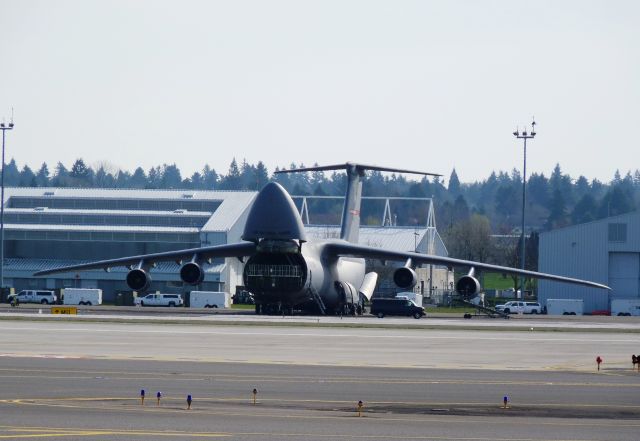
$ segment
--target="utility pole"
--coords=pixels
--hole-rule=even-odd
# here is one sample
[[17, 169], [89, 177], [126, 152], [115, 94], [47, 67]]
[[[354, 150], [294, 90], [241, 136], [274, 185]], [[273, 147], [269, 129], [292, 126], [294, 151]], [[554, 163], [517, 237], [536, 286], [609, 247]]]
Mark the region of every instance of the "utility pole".
[[2, 164], [0, 182], [0, 259], [0, 293], [4, 288], [4, 189], [5, 167], [5, 132], [8, 130], [13, 130], [14, 126], [13, 119], [13, 110], [12, 112], [11, 121], [7, 124], [3, 121], [0, 125], [0, 129], [2, 132]]
[[[531, 125], [531, 130], [528, 134], [526, 127], [524, 128], [523, 132], [519, 132], [518, 127], [512, 134], [518, 139], [523, 139], [524, 147], [523, 181], [522, 198], [522, 219], [521, 242], [521, 269], [525, 271], [525, 217], [526, 195], [526, 159], [527, 139], [532, 139], [536, 136], [535, 127], [536, 123], [534, 118]], [[520, 275], [520, 286], [522, 299], [524, 297], [524, 287], [525, 277]]]

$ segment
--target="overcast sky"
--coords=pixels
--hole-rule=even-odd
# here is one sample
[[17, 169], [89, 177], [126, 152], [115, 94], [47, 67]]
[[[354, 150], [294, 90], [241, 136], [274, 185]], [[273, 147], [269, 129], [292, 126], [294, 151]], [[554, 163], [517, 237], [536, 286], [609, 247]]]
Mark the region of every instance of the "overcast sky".
[[617, 168], [623, 173], [640, 168], [637, 130], [640, 111], [640, 1], [299, 1], [89, 1], [0, 0], [0, 117], [15, 108], [15, 130], [7, 134], [7, 157], [37, 169], [44, 160], [52, 169], [59, 160], [68, 167], [79, 157], [92, 166], [105, 163], [124, 169], [176, 163], [186, 177], [207, 163], [224, 175], [233, 157], [253, 163], [263, 160], [271, 173], [276, 166], [326, 164], [352, 161], [443, 173], [447, 179], [454, 166], [462, 182], [484, 179], [494, 170], [522, 169], [523, 147], [511, 133], [536, 118], [538, 136], [528, 143], [527, 169], [549, 175], [556, 163], [575, 178], [581, 175], [609, 182]]

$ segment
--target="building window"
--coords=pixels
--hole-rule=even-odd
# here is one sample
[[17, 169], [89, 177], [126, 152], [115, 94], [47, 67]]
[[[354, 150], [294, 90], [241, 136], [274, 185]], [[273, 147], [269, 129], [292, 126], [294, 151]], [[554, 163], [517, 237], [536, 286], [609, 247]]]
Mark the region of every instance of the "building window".
[[626, 242], [627, 238], [627, 223], [608, 223], [608, 238], [609, 242]]

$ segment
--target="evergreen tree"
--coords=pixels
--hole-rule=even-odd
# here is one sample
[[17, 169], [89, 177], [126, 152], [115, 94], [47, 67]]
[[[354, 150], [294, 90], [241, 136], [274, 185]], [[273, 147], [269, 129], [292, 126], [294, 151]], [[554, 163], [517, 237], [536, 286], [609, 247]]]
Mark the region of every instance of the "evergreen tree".
[[166, 189], [176, 189], [181, 188], [182, 180], [181, 174], [178, 168], [175, 163], [170, 165], [163, 164], [163, 168], [161, 182], [161, 188]]
[[456, 198], [460, 193], [461, 188], [460, 186], [460, 182], [457, 174], [455, 168], [454, 168], [450, 176], [449, 180], [448, 191], [451, 197]]
[[69, 182], [69, 175], [68, 171], [64, 165], [60, 162], [58, 162], [54, 174], [52, 181], [52, 185], [56, 187], [67, 187]]
[[497, 189], [495, 197], [495, 209], [497, 214], [507, 219], [515, 219], [517, 212], [519, 195], [515, 188], [507, 183], [502, 185]]
[[131, 176], [131, 174], [127, 171], [119, 170], [117, 175], [115, 178], [115, 187], [118, 188], [131, 188], [130, 182]]
[[463, 195], [459, 195], [456, 199], [453, 205], [453, 219], [455, 223], [466, 221], [470, 218], [470, 211], [467, 203]]
[[215, 169], [210, 168], [208, 164], [205, 164], [202, 175], [203, 188], [207, 190], [213, 190], [217, 187], [218, 183], [218, 176]]
[[43, 162], [37, 174], [36, 175], [36, 183], [38, 187], [46, 187], [50, 185], [49, 174], [49, 172], [47, 164]]
[[152, 189], [156, 189], [160, 188], [162, 176], [162, 171], [160, 167], [156, 166], [155, 168], [151, 167], [148, 173], [147, 188]]
[[20, 182], [20, 173], [18, 169], [17, 165], [13, 157], [10, 162], [4, 166], [4, 172], [5, 173], [4, 180], [4, 185], [12, 187], [19, 186]]
[[260, 190], [268, 183], [269, 179], [268, 171], [266, 167], [262, 161], [259, 161], [255, 168], [254, 173], [255, 186], [254, 190]]
[[221, 188], [225, 190], [241, 190], [241, 178], [240, 171], [237, 164], [235, 156], [229, 166], [229, 171], [227, 175], [222, 178]]
[[529, 178], [527, 182], [527, 199], [530, 204], [537, 204], [542, 206], [546, 206], [549, 201], [549, 191], [548, 180], [543, 174], [539, 174], [533, 173]]
[[142, 167], [137, 167], [134, 172], [129, 181], [130, 187], [131, 188], [141, 189], [146, 188], [148, 184], [148, 180], [146, 175]]
[[601, 201], [599, 212], [601, 218], [619, 215], [635, 210], [634, 202], [624, 190], [622, 184], [617, 185], [613, 185]]
[[573, 224], [579, 224], [583, 223], [590, 222], [598, 218], [598, 210], [595, 198], [589, 193], [587, 193], [582, 197], [574, 207], [571, 215], [571, 219]]
[[546, 227], [548, 229], [563, 227], [567, 225], [566, 212], [566, 207], [565, 200], [562, 193], [559, 188], [553, 191], [552, 197], [550, 203], [550, 212], [549, 216], [547, 220]]
[[575, 185], [575, 189], [574, 192], [577, 200], [579, 200], [583, 198], [586, 194], [590, 193], [590, 187], [587, 178], [581, 175], [576, 181]]
[[20, 173], [20, 177], [19, 186], [22, 187], [36, 187], [37, 185], [36, 176], [28, 165], [25, 165]]
[[189, 180], [190, 181], [186, 184], [190, 186], [190, 188], [197, 189], [202, 189], [203, 187], [203, 180], [202, 176], [199, 172], [195, 171]]

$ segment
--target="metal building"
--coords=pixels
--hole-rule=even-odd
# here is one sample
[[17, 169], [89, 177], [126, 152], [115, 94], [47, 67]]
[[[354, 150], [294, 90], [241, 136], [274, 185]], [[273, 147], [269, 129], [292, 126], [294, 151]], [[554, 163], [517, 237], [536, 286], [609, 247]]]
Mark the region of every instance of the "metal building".
[[604, 290], [541, 280], [539, 284], [539, 299], [541, 303], [550, 298], [583, 299], [585, 313], [601, 310], [609, 310], [611, 299], [640, 299], [640, 212], [633, 212], [588, 223], [560, 229], [540, 234], [539, 255], [539, 267], [540, 271], [590, 280], [606, 284], [613, 289], [609, 292]]
[[[256, 192], [173, 190], [76, 189], [64, 188], [6, 188], [4, 204], [5, 241], [4, 285], [20, 289], [59, 289], [69, 287], [102, 288], [106, 302], [114, 301], [116, 293], [129, 290], [125, 282], [126, 268], [115, 268], [109, 273], [100, 270], [47, 276], [43, 278], [30, 277], [36, 271], [90, 261], [203, 246], [223, 244], [240, 240], [245, 220]], [[230, 258], [226, 263], [221, 260], [205, 267], [206, 277], [200, 289], [235, 291], [235, 284], [242, 284], [241, 266]], [[177, 264], [163, 262], [151, 271], [153, 282], [149, 290], [181, 293], [193, 288], [184, 285], [179, 277]]]

